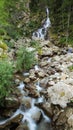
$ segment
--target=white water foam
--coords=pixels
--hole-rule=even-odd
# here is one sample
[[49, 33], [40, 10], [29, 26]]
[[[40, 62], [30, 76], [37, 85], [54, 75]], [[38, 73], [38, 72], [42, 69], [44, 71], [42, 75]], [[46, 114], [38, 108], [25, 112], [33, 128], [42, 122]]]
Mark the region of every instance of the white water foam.
[[28, 72], [24, 72], [23, 75], [23, 76], [27, 77], [25, 76], [29, 76], [29, 73]]
[[39, 66], [37, 65], [34, 66], [35, 71], [39, 71]]
[[44, 102], [44, 97], [42, 96], [38, 98], [37, 103], [41, 103]]
[[[32, 99], [31, 97], [31, 108], [27, 110], [23, 110], [21, 106], [20, 106], [19, 110], [18, 108], [17, 111], [9, 118], [5, 120], [1, 121], [0, 120], [0, 125], [2, 125], [8, 122], [10, 122], [10, 120], [11, 120], [17, 116], [17, 115], [22, 114], [23, 115], [22, 122], [22, 123], [27, 122], [29, 129], [30, 130], [36, 130], [37, 129], [37, 125], [34, 119], [33, 120], [33, 115], [34, 115], [39, 111], [41, 111], [42, 114], [44, 119], [45, 119], [46, 122], [50, 122], [50, 118], [49, 118], [45, 115], [43, 111], [34, 105], [36, 103], [36, 99]], [[22, 81], [18, 87], [19, 91], [20, 90], [23, 96], [24, 90], [22, 89], [26, 86], [25, 85]], [[43, 102], [44, 98], [43, 97], [39, 97], [38, 100], [38, 102]], [[38, 85], [36, 85], [39, 92], [42, 88], [39, 86], [39, 80], [37, 84]], [[24, 98], [24, 96], [21, 97]]]
[[24, 90], [22, 89], [26, 86], [25, 85], [22, 81], [18, 87], [19, 91], [20, 89], [21, 94], [24, 94]]
[[44, 40], [47, 33], [48, 28], [52, 25], [51, 24], [49, 16], [49, 9], [47, 7], [46, 10], [47, 17], [44, 24], [43, 25], [41, 29], [40, 27], [37, 31], [33, 32], [32, 37], [32, 39], [37, 39], [35, 38], [39, 39]]
[[45, 120], [45, 121], [50, 123], [51, 121], [51, 119], [45, 115], [43, 111], [41, 110], [43, 116]]
[[36, 88], [38, 91], [39, 93], [42, 89], [43, 90], [41, 86], [40, 88], [40, 85], [39, 80], [36, 84]]

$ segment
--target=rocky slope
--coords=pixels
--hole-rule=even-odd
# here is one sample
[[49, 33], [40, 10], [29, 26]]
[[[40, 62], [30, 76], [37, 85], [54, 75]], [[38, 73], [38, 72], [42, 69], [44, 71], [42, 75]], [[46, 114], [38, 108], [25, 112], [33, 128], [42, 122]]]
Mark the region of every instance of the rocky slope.
[[[48, 41], [40, 41], [40, 45], [42, 49], [41, 53], [37, 52], [36, 55], [38, 59], [38, 64], [34, 66], [29, 71], [26, 75], [25, 71], [24, 74], [21, 75], [17, 74], [15, 76], [15, 82], [17, 87], [22, 81], [23, 81], [25, 85], [23, 88], [26, 96], [32, 97], [36, 99], [40, 97], [42, 97], [42, 102], [40, 101], [34, 104], [37, 106], [42, 109], [47, 116], [51, 118], [51, 122], [53, 129], [54, 130], [72, 130], [73, 128], [73, 72], [71, 68], [72, 68], [73, 62], [73, 49], [68, 47], [60, 48], [57, 46], [56, 46]], [[16, 130], [21, 130], [26, 129], [28, 130], [27, 125], [22, 126], [20, 122], [21, 122], [22, 114], [15, 117], [13, 118], [9, 121], [4, 126], [0, 125], [0, 128], [3, 130], [11, 130], [12, 123], [15, 124], [15, 127], [12, 127]], [[20, 104], [19, 102], [21, 102], [21, 95], [19, 92], [15, 92], [14, 95], [16, 95], [15, 98], [13, 98], [15, 104], [17, 103], [17, 108], [14, 104], [15, 109], [15, 111]], [[28, 108], [32, 107], [31, 106], [30, 104], [31, 100], [30, 98], [27, 100], [24, 98], [22, 102]], [[3, 114], [5, 116], [9, 116], [10, 117], [12, 113], [13, 113], [11, 109], [13, 108], [14, 109], [12, 106], [12, 104], [10, 104], [11, 106], [7, 105], [9, 106], [8, 111], [8, 115]], [[13, 58], [12, 56], [14, 56], [15, 50], [12, 50], [9, 54], [9, 56], [11, 56], [10, 59], [14, 59]], [[15, 45], [18, 49], [20, 45], [17, 43], [20, 43], [19, 40]], [[27, 40], [21, 40], [24, 41], [24, 45], [26, 43], [25, 41]], [[40, 126], [38, 129], [42, 129]], [[30, 43], [30, 39], [26, 41], [29, 41]], [[39, 119], [41, 119], [40, 116], [39, 117]], [[14, 119], [17, 118], [18, 120]], [[11, 53], [12, 55], [10, 55]], [[17, 93], [17, 95], [15, 94]], [[7, 112], [5, 113], [7, 114]], [[39, 115], [41, 114], [37, 114]], [[45, 130], [45, 128], [43, 129]]]

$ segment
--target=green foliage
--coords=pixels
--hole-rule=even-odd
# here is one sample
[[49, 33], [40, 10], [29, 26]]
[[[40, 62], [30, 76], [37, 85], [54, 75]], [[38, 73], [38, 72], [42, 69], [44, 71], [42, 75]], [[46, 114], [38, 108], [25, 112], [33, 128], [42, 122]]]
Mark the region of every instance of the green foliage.
[[10, 93], [10, 89], [12, 88], [10, 88], [12, 84], [13, 74], [13, 69], [12, 64], [8, 63], [8, 61], [2, 60], [0, 60], [0, 106], [4, 105], [5, 99], [5, 97]]
[[[4, 39], [9, 36], [11, 38], [17, 39], [21, 36], [23, 35], [24, 29], [22, 26], [22, 28], [18, 28], [18, 26], [20, 22], [24, 22], [24, 12], [28, 13], [29, 12], [28, 9], [30, 8], [27, 8], [27, 4], [29, 3], [29, 0], [28, 1], [26, 0], [21, 0], [23, 1], [19, 0], [0, 0], [0, 37], [2, 37]], [[21, 24], [23, 27], [24, 23]]]
[[7, 47], [6, 43], [4, 43], [1, 39], [0, 41], [0, 59], [6, 58], [7, 57], [7, 53], [8, 45]]
[[61, 36], [59, 39], [59, 43], [61, 46], [64, 45], [71, 45], [73, 48], [73, 38], [71, 37], [69, 37], [67, 43], [66, 42], [66, 36]]
[[4, 49], [2, 50], [7, 50], [7, 48], [8, 48], [6, 44], [0, 40], [0, 48]]
[[7, 33], [5, 27], [7, 27], [9, 24], [7, 20], [8, 18], [8, 13], [6, 9], [5, 11], [5, 0], [0, 0], [0, 37], [3, 37], [7, 35]]
[[9, 49], [14, 48], [14, 42], [9, 41], [5, 41], [6, 45], [9, 47], [8, 50], [11, 50]]
[[36, 62], [35, 56], [35, 52], [34, 51], [30, 51], [25, 48], [26, 47], [22, 47], [18, 50], [17, 55], [17, 60], [16, 67], [18, 71], [22, 71], [24, 69], [25, 70], [29, 70]]
[[30, 45], [31, 46], [37, 48], [41, 47], [40, 46], [40, 42], [39, 41], [31, 40]]
[[34, 47], [40, 56], [42, 53], [42, 48], [39, 41], [32, 40], [30, 43], [30, 46]]
[[73, 65], [71, 66], [70, 66], [67, 68], [71, 71], [73, 71]]

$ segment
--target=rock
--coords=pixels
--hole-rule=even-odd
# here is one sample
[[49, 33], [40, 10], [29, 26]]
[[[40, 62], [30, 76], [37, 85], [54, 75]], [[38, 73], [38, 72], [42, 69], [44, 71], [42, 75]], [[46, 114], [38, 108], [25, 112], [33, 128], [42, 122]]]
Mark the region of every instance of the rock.
[[36, 129], [41, 130], [53, 130], [50, 123], [45, 121], [46, 120], [42, 120], [38, 126], [38, 128]]
[[9, 119], [5, 121], [3, 121], [3, 124], [1, 121], [0, 126], [1, 130], [2, 128], [6, 128], [6, 125], [8, 128], [11, 124], [12, 123], [13, 124], [18, 123], [19, 124], [20, 123], [23, 116], [22, 115], [18, 113], [18, 114]]
[[70, 127], [73, 127], [73, 113], [68, 119], [68, 123]]
[[52, 48], [44, 47], [42, 49], [42, 56], [52, 56], [53, 52], [52, 53]]
[[58, 104], [59, 105], [63, 108], [67, 106], [67, 104], [69, 101], [73, 96], [73, 86], [68, 85], [62, 82], [59, 82], [52, 87], [48, 88], [48, 96], [51, 102], [52, 103], [56, 105]]
[[73, 78], [67, 78], [69, 79], [64, 80], [64, 84], [65, 83], [69, 85], [73, 85]]
[[18, 85], [19, 85], [20, 81], [19, 79], [15, 79], [15, 84]]
[[33, 111], [32, 116], [31, 116], [34, 121], [38, 123], [38, 121], [39, 123], [42, 117], [42, 114], [40, 110], [37, 109], [36, 113], [35, 111]]
[[8, 57], [10, 61], [13, 60], [13, 59], [15, 55], [15, 50], [13, 49], [11, 49], [9, 53], [8, 51]]
[[49, 64], [48, 63], [47, 61], [42, 61], [41, 63], [40, 61], [40, 66], [43, 67]]
[[68, 75], [63, 73], [61, 75], [61, 80], [63, 80], [64, 81], [67, 77], [68, 79]]
[[55, 124], [60, 126], [66, 124], [67, 118], [65, 114], [65, 112], [61, 112], [58, 117], [56, 122], [57, 123]]
[[55, 85], [55, 82], [53, 81], [49, 81], [48, 83], [48, 87]]
[[47, 40], [43, 42], [42, 40], [41, 43], [40, 43], [42, 47], [51, 45], [52, 47], [52, 42], [51, 44], [49, 40]]
[[20, 102], [18, 98], [11, 96], [12, 97], [7, 97], [5, 98], [6, 108], [18, 108], [20, 104]]
[[37, 79], [36, 78], [35, 71], [34, 69], [31, 69], [29, 73], [29, 78], [33, 80]]
[[39, 72], [38, 73], [39, 78], [42, 78], [46, 75], [44, 71], [42, 70]]
[[2, 114], [1, 112], [2, 115], [0, 116], [7, 118], [11, 117], [13, 113], [13, 109], [7, 109], [3, 110]]
[[39, 97], [39, 93], [36, 89], [36, 86], [32, 84], [28, 86], [25, 87], [27, 88], [23, 89], [28, 93], [28, 95], [34, 98], [35, 98]]
[[29, 126], [28, 128], [27, 124], [22, 124], [18, 126], [16, 130], [29, 130]]
[[29, 83], [30, 82], [30, 78], [25, 78], [24, 81], [25, 83]]
[[70, 108], [70, 107], [66, 109], [66, 117], [69, 118], [73, 113], [73, 108]]
[[31, 108], [31, 103], [32, 101], [30, 97], [23, 97], [21, 101], [24, 106], [25, 109]]
[[50, 117], [51, 118], [53, 114], [53, 112], [50, 104], [48, 103], [43, 103], [45, 104], [41, 103], [35, 103], [35, 105], [42, 109], [44, 112], [48, 117], [49, 118]]
[[48, 83], [48, 78], [43, 78], [40, 82], [40, 86], [43, 86], [41, 87], [46, 88]]

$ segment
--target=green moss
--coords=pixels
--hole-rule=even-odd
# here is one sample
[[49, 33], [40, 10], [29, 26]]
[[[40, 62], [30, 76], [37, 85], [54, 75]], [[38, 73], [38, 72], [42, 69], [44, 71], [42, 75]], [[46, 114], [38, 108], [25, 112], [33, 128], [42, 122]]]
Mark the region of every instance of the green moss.
[[0, 41], [0, 48], [4, 49], [2, 50], [7, 50], [8, 48], [6, 44], [4, 42]]

